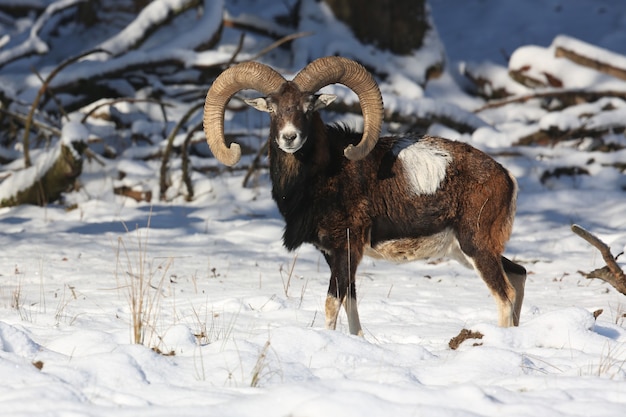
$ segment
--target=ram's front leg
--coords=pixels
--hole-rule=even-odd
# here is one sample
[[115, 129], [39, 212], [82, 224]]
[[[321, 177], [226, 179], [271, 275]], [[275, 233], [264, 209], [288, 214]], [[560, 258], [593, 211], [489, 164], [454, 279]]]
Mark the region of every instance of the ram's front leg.
[[363, 334], [358, 313], [355, 282], [355, 275], [357, 267], [362, 256], [357, 253], [348, 254], [346, 250], [339, 250], [329, 254], [325, 252], [325, 258], [331, 270], [331, 277], [325, 306], [326, 320], [326, 328], [332, 330], [336, 329], [337, 320], [342, 303], [347, 314], [350, 334], [362, 336]]

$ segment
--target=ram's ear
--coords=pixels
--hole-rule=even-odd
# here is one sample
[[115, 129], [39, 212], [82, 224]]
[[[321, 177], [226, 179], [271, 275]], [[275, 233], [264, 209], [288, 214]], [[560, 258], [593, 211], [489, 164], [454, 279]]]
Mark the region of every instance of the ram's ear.
[[261, 98], [249, 99], [244, 99], [244, 102], [257, 110], [264, 112], [270, 112], [270, 107], [269, 109], [268, 101], [263, 97], [259, 97]]
[[332, 94], [319, 94], [321, 95], [317, 95], [314, 104], [314, 110], [319, 110], [326, 107], [334, 101], [337, 97], [336, 95]]

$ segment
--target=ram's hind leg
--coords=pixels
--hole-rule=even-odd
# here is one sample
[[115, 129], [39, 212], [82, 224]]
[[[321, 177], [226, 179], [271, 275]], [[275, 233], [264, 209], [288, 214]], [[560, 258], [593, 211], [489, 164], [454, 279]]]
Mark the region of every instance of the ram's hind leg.
[[519, 326], [522, 305], [524, 296], [526, 276], [526, 272], [525, 268], [517, 264], [502, 256], [501, 259], [503, 267], [509, 281], [515, 290], [516, 296], [515, 295], [514, 314], [514, 325]]
[[517, 295], [517, 289], [512, 285], [504, 271], [500, 256], [482, 253], [471, 258], [476, 270], [487, 285], [496, 301], [499, 315], [498, 324], [502, 327], [510, 327], [519, 324], [519, 316], [516, 317]]

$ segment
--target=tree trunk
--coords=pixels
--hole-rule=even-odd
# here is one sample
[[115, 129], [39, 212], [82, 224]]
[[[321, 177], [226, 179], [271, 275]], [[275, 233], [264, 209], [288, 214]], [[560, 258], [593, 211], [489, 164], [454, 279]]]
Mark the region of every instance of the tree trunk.
[[325, 0], [332, 10], [335, 16], [346, 23], [361, 42], [374, 45], [379, 48], [387, 50], [400, 55], [407, 55], [421, 47], [426, 33], [429, 29], [425, 4], [427, 0], [370, 0], [364, 4], [363, 0]]

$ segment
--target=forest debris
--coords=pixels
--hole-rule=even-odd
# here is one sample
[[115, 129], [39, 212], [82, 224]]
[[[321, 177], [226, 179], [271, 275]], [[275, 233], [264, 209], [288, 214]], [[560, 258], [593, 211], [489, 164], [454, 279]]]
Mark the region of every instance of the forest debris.
[[[614, 78], [626, 81], [626, 57], [566, 36], [556, 36], [549, 48], [534, 46], [522, 46], [513, 53], [508, 64], [508, 77], [526, 87], [528, 93], [516, 92], [506, 95], [510, 88], [501, 78], [501, 71], [496, 70], [496, 64], [469, 65], [464, 70], [464, 75], [475, 84], [479, 94], [491, 100], [474, 112], [478, 113], [484, 110], [503, 106], [514, 103], [522, 103], [538, 98], [544, 107], [552, 109], [555, 103], [561, 108], [598, 100], [605, 97], [615, 97], [626, 101], [626, 88]], [[590, 90], [586, 80], [596, 79], [594, 90]]]
[[540, 180], [541, 184], [545, 185], [550, 179], [555, 178], [559, 178], [562, 176], [572, 176], [572, 177], [580, 175], [590, 175], [589, 171], [584, 168], [576, 166], [567, 166], [565, 167], [558, 167], [551, 170], [546, 171], [541, 175]]
[[[449, 342], [450, 349], [455, 350], [466, 340], [471, 339], [481, 339], [485, 336], [481, 333], [470, 330], [463, 328], [457, 336], [453, 337]], [[472, 346], [478, 346], [482, 345], [482, 343], [475, 342]]]
[[146, 201], [144, 202], [150, 202], [152, 198], [152, 192], [148, 191], [136, 190], [130, 187], [126, 186], [121, 186], [113, 188], [114, 194], [123, 196], [131, 198], [138, 202]]
[[581, 272], [582, 275], [589, 279], [595, 278], [600, 279], [610, 284], [618, 291], [625, 295], [626, 295], [626, 276], [621, 268], [616, 261], [617, 257], [613, 257], [609, 247], [601, 240], [579, 225], [573, 224], [571, 228], [573, 232], [585, 240], [599, 250], [606, 265], [602, 268], [596, 269], [588, 273]]
[[564, 87], [564, 81], [560, 79], [561, 73], [562, 63], [558, 62], [551, 51], [547, 48], [531, 45], [520, 47], [512, 54], [509, 63], [509, 73], [510, 77], [519, 83], [530, 88], [554, 87], [559, 88]]
[[481, 63], [467, 63], [463, 65], [461, 72], [465, 77], [473, 83], [476, 88], [478, 95], [489, 100], [494, 99], [500, 99], [517, 95], [528, 94], [531, 90], [515, 82], [509, 75], [508, 69], [490, 62], [483, 62]]
[[530, 88], [553, 87], [559, 88], [563, 87], [563, 81], [556, 76], [546, 71], [541, 71], [537, 74], [541, 76], [536, 76], [532, 71], [533, 67], [529, 65], [525, 65], [517, 69], [513, 69], [509, 70], [509, 75], [512, 79], [521, 84]]

